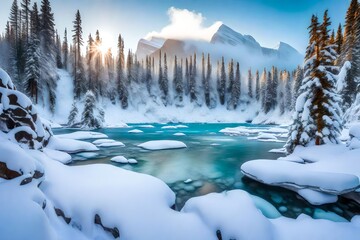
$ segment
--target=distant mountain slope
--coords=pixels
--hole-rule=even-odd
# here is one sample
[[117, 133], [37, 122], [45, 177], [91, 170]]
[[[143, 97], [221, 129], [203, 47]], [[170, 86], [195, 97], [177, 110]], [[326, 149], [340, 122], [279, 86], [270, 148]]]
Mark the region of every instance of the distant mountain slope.
[[212, 59], [215, 61], [219, 59], [223, 56], [228, 60], [233, 59], [240, 62], [241, 66], [245, 68], [251, 67], [255, 68], [270, 67], [274, 65], [283, 68], [294, 68], [303, 62], [303, 57], [298, 51], [288, 44], [281, 42], [274, 48], [268, 48], [262, 47], [251, 35], [242, 35], [224, 24], [222, 24], [213, 35], [210, 41], [190, 40], [180, 40], [170, 39], [152, 38], [148, 40], [142, 39], [139, 41], [136, 53], [139, 59], [141, 59], [148, 55], [153, 56], [156, 58], [159, 56], [159, 51], [166, 52], [170, 59], [176, 55], [181, 58], [187, 57], [195, 53], [199, 56], [201, 53], [210, 54]]

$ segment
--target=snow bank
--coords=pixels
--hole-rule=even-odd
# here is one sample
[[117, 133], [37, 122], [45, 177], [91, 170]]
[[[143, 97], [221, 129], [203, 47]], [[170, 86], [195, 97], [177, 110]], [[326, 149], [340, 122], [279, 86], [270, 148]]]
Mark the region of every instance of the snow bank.
[[96, 132], [86, 131], [79, 131], [75, 132], [66, 134], [62, 134], [56, 135], [55, 136], [59, 138], [74, 139], [78, 140], [91, 139], [108, 138], [108, 136], [104, 134]]
[[174, 149], [185, 148], [187, 147], [186, 144], [180, 141], [170, 140], [153, 140], [155, 141], [150, 141], [137, 145], [140, 147], [149, 150], [159, 150]]
[[355, 191], [359, 188], [360, 168], [360, 164], [358, 156], [360, 155], [360, 149], [349, 150], [344, 144], [337, 145], [327, 145], [307, 147], [297, 147], [292, 155], [280, 158], [276, 161], [272, 160], [255, 160], [244, 163], [241, 167], [242, 172], [247, 176], [261, 182], [272, 185], [281, 186], [293, 190], [297, 192], [311, 203], [316, 204], [321, 204], [329, 202], [333, 202], [337, 200], [336, 196], [346, 193]]

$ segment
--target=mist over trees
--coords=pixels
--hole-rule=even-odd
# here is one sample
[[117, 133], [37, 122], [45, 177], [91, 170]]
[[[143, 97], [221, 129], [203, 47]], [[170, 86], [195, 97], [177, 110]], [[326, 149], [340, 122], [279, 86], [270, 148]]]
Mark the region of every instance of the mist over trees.
[[[307, 48], [304, 67], [299, 66], [295, 69], [280, 69], [275, 66], [267, 69], [245, 69], [237, 62], [224, 56], [220, 59], [215, 59], [207, 52], [194, 53], [186, 57], [172, 56], [163, 51], [158, 51], [139, 60], [131, 49], [125, 53], [125, 41], [121, 33], [117, 37], [117, 48], [104, 51], [101, 29], [84, 37], [82, 27], [82, 19], [80, 10], [73, 14], [72, 25], [66, 29], [55, 29], [54, 16], [49, 0], [42, 0], [40, 6], [28, 0], [22, 0], [20, 4], [14, 0], [10, 10], [9, 19], [4, 32], [0, 38], [0, 50], [3, 57], [0, 61], [0, 66], [10, 74], [19, 90], [24, 91], [36, 104], [41, 104], [54, 113], [57, 99], [55, 92], [59, 77], [56, 69], [60, 68], [71, 73], [73, 80], [74, 102], [84, 106], [87, 90], [91, 91], [95, 97], [97, 104], [107, 101], [121, 109], [138, 108], [139, 104], [147, 104], [152, 101], [157, 106], [182, 108], [189, 105], [211, 109], [222, 108], [232, 111], [245, 110], [249, 105], [260, 113], [268, 114], [273, 111], [283, 114], [291, 113], [296, 106], [296, 100], [305, 90], [302, 85], [316, 74], [330, 74], [335, 77], [346, 62], [352, 65], [347, 71], [340, 87], [334, 79], [326, 80], [335, 86], [341, 100], [340, 106], [345, 110], [350, 109], [355, 104], [360, 73], [360, 13], [358, 1], [352, 0], [347, 12], [345, 25], [330, 29], [329, 20], [324, 19], [322, 25], [313, 18], [311, 28], [311, 47]], [[312, 61], [322, 55], [319, 67], [327, 70], [311, 72]], [[72, 116], [76, 112], [73, 105]], [[62, 39], [59, 33], [63, 33]]]

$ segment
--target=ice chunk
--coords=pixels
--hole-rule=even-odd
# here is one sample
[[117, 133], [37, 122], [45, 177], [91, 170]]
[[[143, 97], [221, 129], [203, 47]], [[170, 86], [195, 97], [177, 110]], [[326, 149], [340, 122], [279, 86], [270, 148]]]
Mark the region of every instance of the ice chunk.
[[143, 133], [143, 131], [138, 129], [132, 129], [134, 130], [129, 130], [128, 133]]
[[185, 148], [187, 147], [186, 144], [180, 141], [170, 140], [153, 140], [155, 141], [150, 141], [137, 145], [140, 147], [149, 150], [159, 150], [172, 149]]

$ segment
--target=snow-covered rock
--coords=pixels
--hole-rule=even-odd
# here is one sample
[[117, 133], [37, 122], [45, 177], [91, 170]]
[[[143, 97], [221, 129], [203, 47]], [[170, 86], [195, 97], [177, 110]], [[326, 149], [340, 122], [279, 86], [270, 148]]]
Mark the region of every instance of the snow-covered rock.
[[153, 140], [155, 141], [150, 141], [137, 145], [140, 147], [149, 150], [159, 150], [174, 149], [185, 148], [187, 147], [186, 144], [180, 141], [170, 140]]
[[7, 138], [12, 141], [18, 143], [25, 148], [36, 149], [40, 149], [46, 146], [52, 135], [51, 128], [46, 124], [41, 122], [36, 110], [30, 99], [22, 93], [16, 90], [8, 74], [4, 70], [0, 68], [0, 131], [7, 133]]
[[138, 129], [132, 129], [134, 130], [129, 130], [128, 133], [143, 133], [143, 131]]
[[179, 132], [177, 133], [172, 134], [175, 136], [185, 136], [187, 134]]
[[241, 167], [242, 172], [247, 176], [261, 182], [272, 185], [281, 186], [295, 191], [312, 203], [323, 204], [321, 203], [333, 202], [337, 200], [336, 196], [346, 193], [355, 191], [359, 188], [360, 168], [360, 163], [358, 160], [360, 149], [349, 150], [344, 144], [334, 145], [330, 144], [328, 145], [305, 147], [297, 147], [293, 154], [280, 158], [276, 161], [272, 160], [255, 160], [244, 163]]
[[76, 131], [78, 132], [74, 132], [66, 134], [60, 134], [55, 136], [59, 138], [74, 139], [78, 140], [91, 139], [97, 139], [108, 138], [108, 136], [104, 134], [98, 132], [84, 131]]
[[123, 143], [118, 141], [114, 141], [114, 142], [103, 143], [96, 145], [99, 147], [123, 147], [126, 145], [124, 144]]
[[47, 148], [55, 150], [63, 151], [69, 153], [74, 153], [90, 151], [97, 151], [99, 150], [94, 144], [87, 142], [77, 140], [73, 139], [61, 138], [57, 137], [60, 135], [58, 135], [51, 138]]
[[114, 156], [116, 157], [112, 157], [110, 160], [114, 162], [121, 163], [125, 164], [128, 163], [128, 159], [127, 159], [123, 156]]

